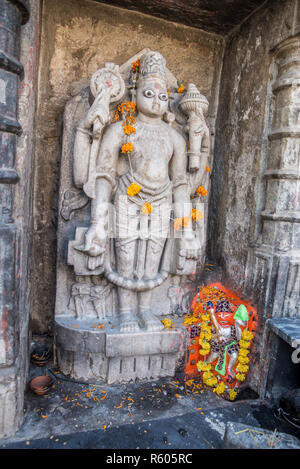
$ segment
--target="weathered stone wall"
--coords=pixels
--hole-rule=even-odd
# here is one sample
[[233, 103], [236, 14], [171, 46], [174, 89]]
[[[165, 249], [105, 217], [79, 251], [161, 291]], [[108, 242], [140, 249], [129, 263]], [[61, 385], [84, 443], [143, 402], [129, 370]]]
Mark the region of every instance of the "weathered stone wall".
[[266, 101], [268, 93], [269, 71], [272, 58], [271, 49], [277, 44], [300, 30], [300, 7], [296, 18], [298, 0], [278, 0], [267, 5], [245, 23], [228, 39], [225, 51], [221, 83], [218, 115], [216, 125], [215, 156], [212, 178], [211, 213], [209, 254], [224, 266], [227, 278], [238, 289], [243, 290], [249, 244], [257, 239], [260, 230], [259, 215], [264, 203], [264, 195], [262, 189], [262, 175], [264, 170], [266, 149], [265, 130]]
[[24, 413], [23, 407], [28, 365], [28, 328], [30, 308], [30, 287], [28, 282], [32, 231], [31, 200], [33, 154], [33, 133], [36, 92], [37, 57], [39, 4], [37, 0], [13, 2], [5, 0], [0, 2], [0, 53], [1, 85], [0, 112], [1, 116], [0, 173], [0, 267], [0, 396], [0, 437], [8, 436], [14, 433], [22, 421]]
[[58, 182], [60, 166], [62, 119], [64, 107], [67, 101], [89, 83], [90, 76], [106, 62], [110, 61], [120, 64], [145, 47], [157, 50], [166, 57], [168, 68], [183, 82], [193, 81], [210, 102], [209, 116], [212, 125], [216, 114], [218, 89], [224, 42], [221, 37], [198, 30], [122, 9], [83, 0], [76, 2], [69, 0], [46, 0], [43, 5], [41, 47], [39, 70], [38, 103], [36, 122], [36, 142], [34, 192], [34, 228], [32, 285], [33, 293], [32, 324], [34, 332], [45, 333], [50, 331], [54, 311], [55, 285], [56, 232]]
[[[268, 164], [270, 143], [269, 136], [272, 123], [272, 81], [276, 72], [273, 50], [279, 43], [300, 33], [300, 4], [298, 0], [276, 0], [269, 2], [239, 28], [228, 38], [224, 57], [216, 131], [215, 151], [210, 208], [211, 217], [209, 231], [210, 235], [209, 256], [223, 266], [225, 283], [240, 292], [247, 291], [246, 285], [247, 277], [252, 277], [256, 266], [249, 262], [249, 250], [257, 244], [262, 230], [262, 222], [261, 213], [265, 206], [266, 192], [266, 177], [265, 170], [269, 168]], [[252, 384], [258, 391], [261, 387], [263, 357], [261, 353], [263, 349], [262, 337], [264, 321], [271, 313], [268, 302], [264, 298], [274, 275], [266, 270], [250, 293], [254, 301], [259, 304], [260, 330], [258, 335], [255, 363], [252, 369]]]

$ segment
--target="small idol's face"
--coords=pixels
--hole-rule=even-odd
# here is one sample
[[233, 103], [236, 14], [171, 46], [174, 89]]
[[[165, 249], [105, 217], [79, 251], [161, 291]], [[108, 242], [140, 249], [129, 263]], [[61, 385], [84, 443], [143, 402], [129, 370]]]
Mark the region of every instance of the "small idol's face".
[[144, 81], [138, 86], [137, 91], [137, 107], [138, 111], [149, 117], [161, 117], [164, 113], [168, 111], [168, 95], [166, 85], [162, 81], [153, 79]]
[[222, 312], [218, 312], [217, 314], [216, 312], [217, 319], [221, 326], [229, 326], [232, 322], [233, 324], [233, 315], [232, 313]]

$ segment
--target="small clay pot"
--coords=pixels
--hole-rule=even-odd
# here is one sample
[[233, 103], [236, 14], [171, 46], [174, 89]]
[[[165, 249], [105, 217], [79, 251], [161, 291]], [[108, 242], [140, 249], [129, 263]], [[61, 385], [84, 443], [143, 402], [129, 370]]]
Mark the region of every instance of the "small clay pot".
[[38, 376], [32, 379], [30, 383], [30, 388], [35, 394], [39, 395], [43, 395], [47, 393], [51, 387], [52, 385], [52, 379], [48, 376], [43, 375], [45, 376]]
[[31, 357], [31, 362], [39, 366], [43, 366], [48, 363], [51, 357], [51, 353], [49, 349], [44, 346], [40, 345], [39, 345], [32, 350]]

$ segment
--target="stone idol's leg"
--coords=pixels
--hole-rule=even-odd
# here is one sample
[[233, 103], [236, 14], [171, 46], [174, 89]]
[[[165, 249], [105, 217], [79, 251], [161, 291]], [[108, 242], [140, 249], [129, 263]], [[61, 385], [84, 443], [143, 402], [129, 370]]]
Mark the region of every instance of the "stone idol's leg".
[[[136, 302], [136, 292], [120, 287], [118, 287], [119, 310], [120, 318], [120, 328], [121, 332], [134, 332], [139, 330], [138, 319], [132, 310]], [[133, 278], [134, 267], [135, 263], [135, 253], [137, 241], [131, 241], [131, 242], [120, 244], [116, 246], [116, 254], [119, 275], [126, 278]]]
[[[153, 312], [151, 306], [152, 294], [152, 290], [147, 290], [138, 294], [139, 306], [139, 312], [140, 316], [144, 323], [148, 331], [155, 331], [162, 330], [164, 327], [160, 320], [155, 316], [155, 312]], [[147, 249], [147, 255], [145, 263], [145, 270], [144, 279], [154, 279], [158, 272], [161, 258], [164, 246], [155, 242], [151, 240], [148, 240]]]

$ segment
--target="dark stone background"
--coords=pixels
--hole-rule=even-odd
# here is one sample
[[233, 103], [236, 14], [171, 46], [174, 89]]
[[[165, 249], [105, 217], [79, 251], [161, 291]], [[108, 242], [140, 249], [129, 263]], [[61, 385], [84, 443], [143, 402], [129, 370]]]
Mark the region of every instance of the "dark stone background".
[[190, 26], [221, 34], [226, 34], [243, 21], [246, 17], [263, 4], [267, 0], [163, 0], [154, 0], [150, 1], [146, 0], [94, 0], [143, 13]]

